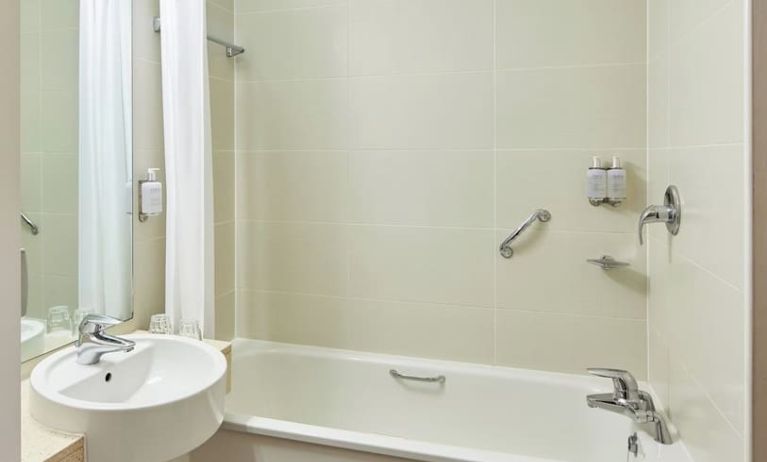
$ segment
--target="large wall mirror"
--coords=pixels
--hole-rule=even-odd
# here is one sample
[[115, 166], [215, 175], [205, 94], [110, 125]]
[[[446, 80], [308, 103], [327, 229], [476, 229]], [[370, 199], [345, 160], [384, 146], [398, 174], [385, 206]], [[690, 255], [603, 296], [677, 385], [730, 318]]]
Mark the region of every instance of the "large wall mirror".
[[20, 254], [22, 273], [21, 340], [23, 361], [75, 340], [78, 322], [88, 313], [101, 313], [126, 321], [132, 316], [132, 97], [131, 2], [122, 0], [58, 0], [53, 2], [21, 1], [21, 173], [22, 195], [20, 217], [23, 248]]

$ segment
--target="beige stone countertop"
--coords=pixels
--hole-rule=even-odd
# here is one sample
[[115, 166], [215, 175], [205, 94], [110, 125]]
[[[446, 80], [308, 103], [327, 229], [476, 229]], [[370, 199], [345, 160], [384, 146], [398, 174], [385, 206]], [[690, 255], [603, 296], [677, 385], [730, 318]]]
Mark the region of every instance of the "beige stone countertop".
[[[21, 381], [21, 433], [22, 437], [21, 446], [22, 453], [21, 462], [85, 462], [85, 439], [83, 435], [71, 434], [57, 431], [44, 426], [33, 419], [31, 415], [29, 406], [30, 388], [29, 379]], [[205, 339], [205, 342], [217, 348], [230, 360], [231, 343], [226, 341], [212, 340]], [[144, 331], [137, 331], [134, 333], [147, 333]]]

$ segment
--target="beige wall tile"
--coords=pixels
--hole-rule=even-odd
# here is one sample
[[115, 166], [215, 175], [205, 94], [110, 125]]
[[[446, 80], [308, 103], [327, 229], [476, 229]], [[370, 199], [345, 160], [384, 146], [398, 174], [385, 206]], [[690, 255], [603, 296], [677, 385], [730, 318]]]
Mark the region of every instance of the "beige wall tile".
[[357, 151], [350, 154], [349, 177], [350, 218], [354, 223], [401, 224], [435, 226], [490, 227], [494, 226], [493, 203], [493, 193], [494, 160], [492, 151]]
[[217, 297], [215, 301], [215, 338], [219, 340], [232, 340], [235, 336], [235, 291], [230, 293]]
[[272, 149], [343, 149], [347, 144], [347, 132], [348, 86], [346, 80], [326, 80], [269, 82], [238, 82], [237, 90], [238, 100], [237, 135], [238, 149], [247, 150]]
[[493, 146], [493, 81], [491, 72], [363, 78], [350, 79], [350, 112], [352, 143], [353, 148], [410, 149], [487, 149]]
[[324, 295], [345, 295], [347, 291], [348, 265], [345, 255], [347, 251], [348, 231], [345, 226], [328, 224], [290, 223], [268, 223], [245, 221], [238, 223], [238, 283], [237, 288], [260, 290], [288, 291]]
[[209, 80], [210, 90], [211, 121], [212, 137], [212, 143], [213, 149], [217, 151], [234, 149], [235, 117], [235, 107], [234, 84], [230, 81], [213, 78]]
[[432, 229], [382, 226], [354, 226], [350, 232], [350, 294], [355, 297], [406, 301], [417, 301], [487, 307], [493, 306], [493, 256], [495, 244], [492, 231], [437, 228]]
[[644, 320], [633, 320], [610, 318], [575, 316], [564, 316], [560, 314], [540, 313], [522, 311], [502, 310], [497, 313], [497, 361], [499, 365], [577, 373], [583, 373], [588, 368], [602, 365], [629, 370], [639, 378], [644, 378], [646, 374], [646, 365], [643, 360], [645, 345], [646, 324]]
[[279, 10], [307, 8], [321, 7], [331, 5], [341, 5], [346, 4], [348, 0], [236, 0], [236, 9], [238, 14], [259, 11]]
[[493, 2], [489, 0], [352, 0], [349, 5], [350, 52], [350, 75], [373, 75], [378, 74], [491, 70], [493, 63]]
[[347, 200], [349, 189], [347, 185], [348, 169], [347, 153], [342, 151], [273, 151], [269, 152], [241, 152], [238, 158], [238, 218], [274, 221], [307, 221], [344, 222], [347, 216]]
[[41, 112], [40, 120], [41, 122], [40, 129], [41, 147], [43, 151], [52, 152], [76, 152], [78, 147], [78, 125], [77, 93], [69, 91], [47, 91], [41, 93], [41, 107], [46, 109]]
[[79, 26], [79, 0], [40, 0], [41, 18], [41, 27], [45, 30], [60, 28], [75, 28]]
[[[536, 208], [545, 208], [552, 213], [552, 220], [544, 225], [548, 229], [557, 230], [614, 232], [635, 233], [637, 217], [646, 205], [646, 153], [644, 149], [603, 151], [599, 150], [565, 150], [497, 151], [497, 187], [496, 202], [498, 227], [513, 228], [519, 225]], [[619, 156], [627, 173], [627, 200], [619, 207], [604, 206], [594, 207], [588, 201], [585, 194], [586, 182], [586, 170], [591, 164], [593, 155], [600, 157], [604, 164], [610, 164], [613, 155]], [[530, 199], [535, 196], [535, 203]]]
[[[132, 56], [134, 61], [141, 60], [160, 63], [161, 55], [161, 34], [153, 32], [152, 21], [155, 16], [159, 16], [159, 0], [133, 0], [132, 23]], [[143, 87], [138, 87], [137, 90], [143, 91]]]
[[604, 148], [608, 147], [639, 148], [645, 146], [645, 64], [630, 65], [566, 68], [499, 72], [497, 82], [497, 142], [499, 148]]
[[[497, 301], [498, 308], [639, 319], [644, 319], [646, 311], [646, 278], [644, 252], [637, 250], [636, 234], [612, 233], [581, 233], [552, 231], [545, 228], [545, 224], [538, 224], [537, 230], [530, 232], [513, 245], [515, 253], [511, 259], [496, 257]], [[587, 259], [599, 258], [603, 255], [610, 255], [619, 260], [631, 263], [631, 267], [607, 271], [587, 263]], [[497, 242], [501, 241], [510, 231], [497, 233]]]
[[57, 213], [76, 214], [78, 209], [78, 161], [76, 155], [70, 154], [43, 154], [42, 159], [42, 203], [44, 212]]
[[645, 0], [590, 0], [586, 2], [542, 2], [538, 0], [498, 0], [496, 8], [497, 58], [497, 68], [524, 68], [529, 67], [587, 65], [613, 63], [640, 63], [645, 61]]
[[76, 278], [78, 274], [78, 226], [77, 215], [45, 214], [40, 227], [46, 231], [38, 235], [42, 243], [42, 261], [44, 273], [69, 276]]
[[235, 225], [233, 222], [215, 225], [215, 293], [217, 297], [224, 295], [233, 291], [235, 287]]
[[76, 95], [78, 90], [79, 44], [79, 33], [77, 29], [58, 29], [54, 30], [43, 30], [40, 37], [41, 57], [41, 90], [62, 91], [71, 92]]
[[255, 80], [290, 79], [334, 77], [345, 76], [347, 71], [348, 43], [347, 9], [345, 5], [318, 8], [286, 10], [247, 14], [238, 14], [237, 19], [237, 39], [240, 45], [247, 49], [247, 58], [238, 61], [238, 79], [242, 81]]
[[213, 158], [214, 206], [215, 223], [229, 222], [235, 220], [235, 194], [236, 190], [235, 177], [235, 153], [232, 151], [214, 151]]
[[38, 153], [23, 153], [20, 157], [20, 177], [24, 179], [21, 183], [21, 209], [26, 213], [42, 212], [42, 192], [43, 188], [42, 171], [42, 155]]
[[135, 58], [133, 65], [134, 102], [133, 107], [133, 147], [137, 150], [141, 149], [145, 150], [164, 151], [162, 101], [162, 87], [161, 68], [160, 64]]
[[743, 11], [738, 6], [741, 2], [735, 1], [671, 47], [670, 61], [676, 64], [670, 69], [669, 118], [671, 144], [675, 146], [733, 143], [741, 143], [744, 139], [744, 119], [743, 100], [745, 88], [744, 67], [746, 50], [742, 47], [743, 33]]

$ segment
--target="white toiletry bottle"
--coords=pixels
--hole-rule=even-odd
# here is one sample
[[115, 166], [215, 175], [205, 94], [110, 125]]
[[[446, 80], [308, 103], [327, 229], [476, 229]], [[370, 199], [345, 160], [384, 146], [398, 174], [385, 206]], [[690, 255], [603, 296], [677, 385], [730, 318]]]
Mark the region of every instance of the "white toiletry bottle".
[[595, 206], [601, 205], [607, 197], [607, 171], [603, 169], [601, 159], [595, 155], [592, 161], [592, 166], [587, 171], [587, 196], [590, 203]]
[[155, 216], [161, 214], [163, 210], [163, 196], [162, 183], [157, 180], [157, 176], [158, 168], [148, 168], [146, 180], [141, 182], [141, 207], [140, 211], [143, 216]]
[[614, 206], [620, 205], [627, 198], [627, 184], [626, 171], [622, 168], [620, 158], [617, 156], [613, 156], [612, 161], [612, 167], [607, 170], [607, 194], [608, 202]]

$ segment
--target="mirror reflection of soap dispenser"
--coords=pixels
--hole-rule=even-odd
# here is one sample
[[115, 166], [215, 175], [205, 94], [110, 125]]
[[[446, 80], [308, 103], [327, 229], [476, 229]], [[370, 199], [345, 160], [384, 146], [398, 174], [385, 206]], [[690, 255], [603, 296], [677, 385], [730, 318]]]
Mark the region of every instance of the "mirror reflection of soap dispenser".
[[157, 178], [157, 172], [159, 172], [159, 168], [148, 168], [146, 179], [139, 181], [140, 194], [139, 213], [139, 220], [142, 222], [146, 221], [148, 217], [160, 215], [163, 211], [163, 191], [162, 184]]
[[620, 158], [617, 156], [613, 156], [612, 161], [612, 166], [607, 171], [607, 202], [616, 207], [626, 200], [627, 196], [627, 184], [626, 171], [622, 168]]

